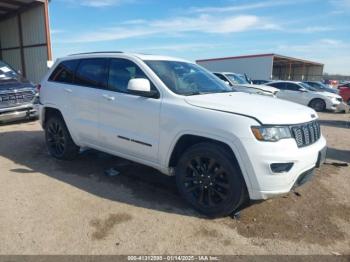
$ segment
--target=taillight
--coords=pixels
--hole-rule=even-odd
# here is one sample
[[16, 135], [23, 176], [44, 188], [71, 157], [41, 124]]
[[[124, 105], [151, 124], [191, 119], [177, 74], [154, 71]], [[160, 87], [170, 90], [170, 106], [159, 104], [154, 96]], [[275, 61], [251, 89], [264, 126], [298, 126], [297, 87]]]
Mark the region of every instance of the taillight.
[[41, 84], [37, 84], [36, 86], [36, 90], [39, 94], [41, 88]]

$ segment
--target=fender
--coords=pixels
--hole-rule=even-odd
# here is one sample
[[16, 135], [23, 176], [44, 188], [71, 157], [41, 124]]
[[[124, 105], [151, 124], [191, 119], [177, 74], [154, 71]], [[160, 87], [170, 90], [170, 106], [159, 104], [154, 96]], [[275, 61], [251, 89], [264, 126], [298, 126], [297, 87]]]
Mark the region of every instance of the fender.
[[177, 143], [183, 135], [189, 135], [198, 136], [218, 141], [225, 144], [229, 146], [233, 152], [236, 158], [244, 179], [249, 193], [251, 192], [252, 188], [252, 184], [249, 177], [248, 172], [244, 164], [243, 158], [239, 152], [240, 145], [236, 142], [240, 139], [233, 137], [229, 138], [206, 132], [201, 132], [190, 130], [185, 130], [178, 133], [172, 141], [165, 159], [164, 158], [165, 163], [163, 163], [163, 167], [164, 173], [170, 175], [174, 175], [172, 171], [171, 171], [169, 167], [171, 155]]

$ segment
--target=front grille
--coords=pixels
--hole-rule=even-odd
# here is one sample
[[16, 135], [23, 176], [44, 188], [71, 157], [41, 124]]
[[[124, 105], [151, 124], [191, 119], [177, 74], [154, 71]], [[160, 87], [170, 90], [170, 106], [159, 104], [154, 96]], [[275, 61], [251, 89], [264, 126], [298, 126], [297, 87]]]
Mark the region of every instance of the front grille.
[[8, 93], [0, 94], [0, 106], [1, 108], [17, 106], [24, 104], [30, 103], [34, 98], [35, 94], [33, 91], [20, 91], [18, 92]]
[[311, 122], [299, 125], [295, 125], [291, 126], [291, 128], [292, 134], [299, 148], [300, 147], [304, 147], [310, 145], [314, 143], [320, 138], [321, 134], [320, 126], [318, 122], [319, 121], [313, 121]]

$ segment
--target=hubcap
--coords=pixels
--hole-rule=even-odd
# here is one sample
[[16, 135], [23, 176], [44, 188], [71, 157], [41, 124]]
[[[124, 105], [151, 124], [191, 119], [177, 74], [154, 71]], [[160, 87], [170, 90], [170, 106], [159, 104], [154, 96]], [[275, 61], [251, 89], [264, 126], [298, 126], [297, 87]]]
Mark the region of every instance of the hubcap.
[[47, 139], [49, 146], [51, 150], [54, 154], [59, 156], [63, 154], [65, 149], [65, 139], [64, 135], [63, 130], [59, 124], [55, 122], [53, 122], [48, 126], [47, 133], [48, 139]]
[[202, 157], [196, 157], [188, 162], [186, 169], [186, 175], [184, 181], [185, 191], [199, 204], [203, 206], [209, 206], [214, 207], [222, 202], [227, 198], [229, 191], [229, 184], [226, 171], [216, 160], [212, 158]]

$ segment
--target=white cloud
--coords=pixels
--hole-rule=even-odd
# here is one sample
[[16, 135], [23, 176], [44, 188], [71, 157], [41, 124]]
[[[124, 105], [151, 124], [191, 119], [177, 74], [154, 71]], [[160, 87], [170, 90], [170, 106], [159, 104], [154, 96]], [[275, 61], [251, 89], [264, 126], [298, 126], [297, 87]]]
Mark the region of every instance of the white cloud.
[[287, 5], [293, 3], [295, 3], [295, 1], [289, 1], [287, 0], [283, 1], [279, 1], [273, 0], [275, 1], [263, 1], [255, 3], [252, 3], [239, 5], [219, 6], [221, 7], [216, 6], [204, 7], [194, 7], [190, 9], [190, 12], [195, 13], [219, 13], [226, 12], [243, 11], [272, 7], [283, 5]]
[[106, 27], [98, 28], [95, 30], [72, 36], [60, 42], [96, 42], [117, 40], [138, 37], [153, 35], [157, 34], [160, 35], [175, 35], [181, 33], [197, 32], [201, 33], [226, 34], [254, 30], [273, 30], [278, 28], [278, 26], [257, 16], [247, 15], [220, 17], [216, 17], [207, 15], [202, 15], [195, 17], [178, 17], [162, 20], [139, 20], [127, 21], [116, 27]]
[[329, 2], [337, 8], [342, 9], [344, 8], [349, 9], [350, 9], [350, 0], [332, 0]]

